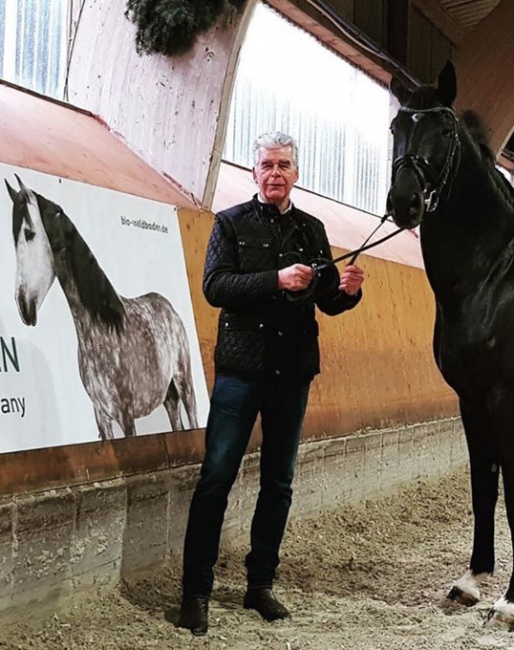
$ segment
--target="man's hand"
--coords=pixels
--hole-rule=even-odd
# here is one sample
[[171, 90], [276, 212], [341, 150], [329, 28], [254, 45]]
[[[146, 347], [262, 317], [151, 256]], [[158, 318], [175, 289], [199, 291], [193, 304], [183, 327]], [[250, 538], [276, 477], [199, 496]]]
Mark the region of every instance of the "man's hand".
[[309, 266], [298, 263], [280, 270], [278, 273], [278, 285], [281, 290], [299, 291], [307, 288], [313, 279], [313, 269]]
[[340, 279], [339, 290], [344, 291], [349, 295], [355, 295], [360, 288], [364, 280], [364, 271], [359, 267], [355, 265], [348, 265], [341, 274]]

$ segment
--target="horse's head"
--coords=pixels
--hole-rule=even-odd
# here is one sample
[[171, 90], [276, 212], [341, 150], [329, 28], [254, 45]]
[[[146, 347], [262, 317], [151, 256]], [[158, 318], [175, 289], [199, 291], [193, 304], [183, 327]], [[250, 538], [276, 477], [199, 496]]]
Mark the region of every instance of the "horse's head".
[[436, 209], [441, 195], [449, 186], [449, 182], [459, 150], [458, 124], [452, 105], [456, 95], [456, 78], [454, 66], [449, 61], [439, 75], [436, 87], [423, 85], [411, 92], [396, 76], [391, 79], [390, 90], [400, 103], [400, 108], [391, 125], [393, 136], [393, 157], [392, 182], [388, 197], [388, 210], [397, 226], [411, 229], [420, 224], [426, 212], [430, 212]]
[[47, 294], [55, 278], [54, 259], [49, 239], [45, 230], [37, 197], [35, 193], [24, 185], [16, 174], [20, 190], [16, 191], [5, 181], [10, 196], [13, 202], [13, 234], [17, 261], [15, 297], [22, 321], [27, 325], [35, 325], [37, 321], [37, 313]]

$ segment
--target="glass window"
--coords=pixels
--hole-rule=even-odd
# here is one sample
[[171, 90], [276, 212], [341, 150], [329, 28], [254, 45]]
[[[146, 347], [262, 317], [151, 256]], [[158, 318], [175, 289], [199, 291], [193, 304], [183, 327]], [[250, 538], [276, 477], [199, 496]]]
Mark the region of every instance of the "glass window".
[[295, 137], [299, 144], [299, 186], [366, 211], [380, 215], [384, 213], [389, 175], [389, 91], [370, 77], [325, 47], [309, 34], [284, 19], [276, 12], [260, 3], [256, 8], [242, 48], [230, 111], [224, 154], [224, 160], [246, 167], [253, 167], [251, 147], [255, 137], [266, 131], [281, 130]]
[[68, 0], [0, 0], [0, 77], [5, 80], [56, 98], [62, 98], [66, 68], [67, 28]]

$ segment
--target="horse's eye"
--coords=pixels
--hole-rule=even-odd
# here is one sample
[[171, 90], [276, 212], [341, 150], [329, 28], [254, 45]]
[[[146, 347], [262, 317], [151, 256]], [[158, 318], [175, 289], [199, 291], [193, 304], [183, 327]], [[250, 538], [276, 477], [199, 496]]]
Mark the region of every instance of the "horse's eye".
[[24, 230], [25, 240], [29, 242], [33, 240], [35, 236], [35, 232], [28, 228], [25, 228]]
[[449, 128], [445, 128], [444, 130], [443, 128], [442, 135], [443, 137], [448, 138], [452, 135], [452, 130]]

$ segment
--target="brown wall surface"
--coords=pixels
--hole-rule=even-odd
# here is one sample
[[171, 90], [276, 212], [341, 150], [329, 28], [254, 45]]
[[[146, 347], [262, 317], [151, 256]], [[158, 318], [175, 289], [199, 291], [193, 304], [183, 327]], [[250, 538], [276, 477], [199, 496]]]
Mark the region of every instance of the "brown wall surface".
[[[379, 428], [456, 415], [455, 398], [442, 379], [433, 359], [431, 344], [434, 313], [434, 299], [424, 271], [388, 261], [362, 255], [357, 262], [366, 272], [363, 300], [355, 309], [336, 317], [330, 317], [318, 312], [322, 358], [322, 373], [314, 380], [304, 430], [304, 438], [335, 436], [368, 428]], [[201, 282], [205, 250], [213, 219], [188, 210], [179, 211], [191, 289], [208, 386], [212, 387], [213, 373], [212, 359], [214, 347], [218, 312], [207, 304], [201, 292]], [[343, 249], [333, 247], [334, 257], [343, 254]]]
[[[314, 380], [304, 430], [304, 439], [340, 435], [362, 429], [383, 427], [451, 416], [457, 413], [455, 398], [442, 379], [433, 359], [431, 345], [434, 314], [434, 299], [423, 270], [363, 255], [357, 261], [366, 273], [363, 299], [355, 309], [337, 317], [331, 317], [318, 313], [322, 359], [322, 373]], [[179, 210], [190, 284], [205, 371], [210, 390], [213, 378], [213, 356], [218, 312], [207, 304], [200, 290], [205, 251], [212, 222], [212, 215]], [[334, 257], [343, 254], [343, 249], [333, 247]]]
[[512, 82], [512, 67], [514, 63], [514, 2], [504, 0], [468, 34], [459, 47], [455, 60], [458, 82], [457, 108], [462, 109], [472, 109], [481, 117], [488, 133], [492, 150], [497, 155], [508, 139], [514, 128], [514, 88]]

